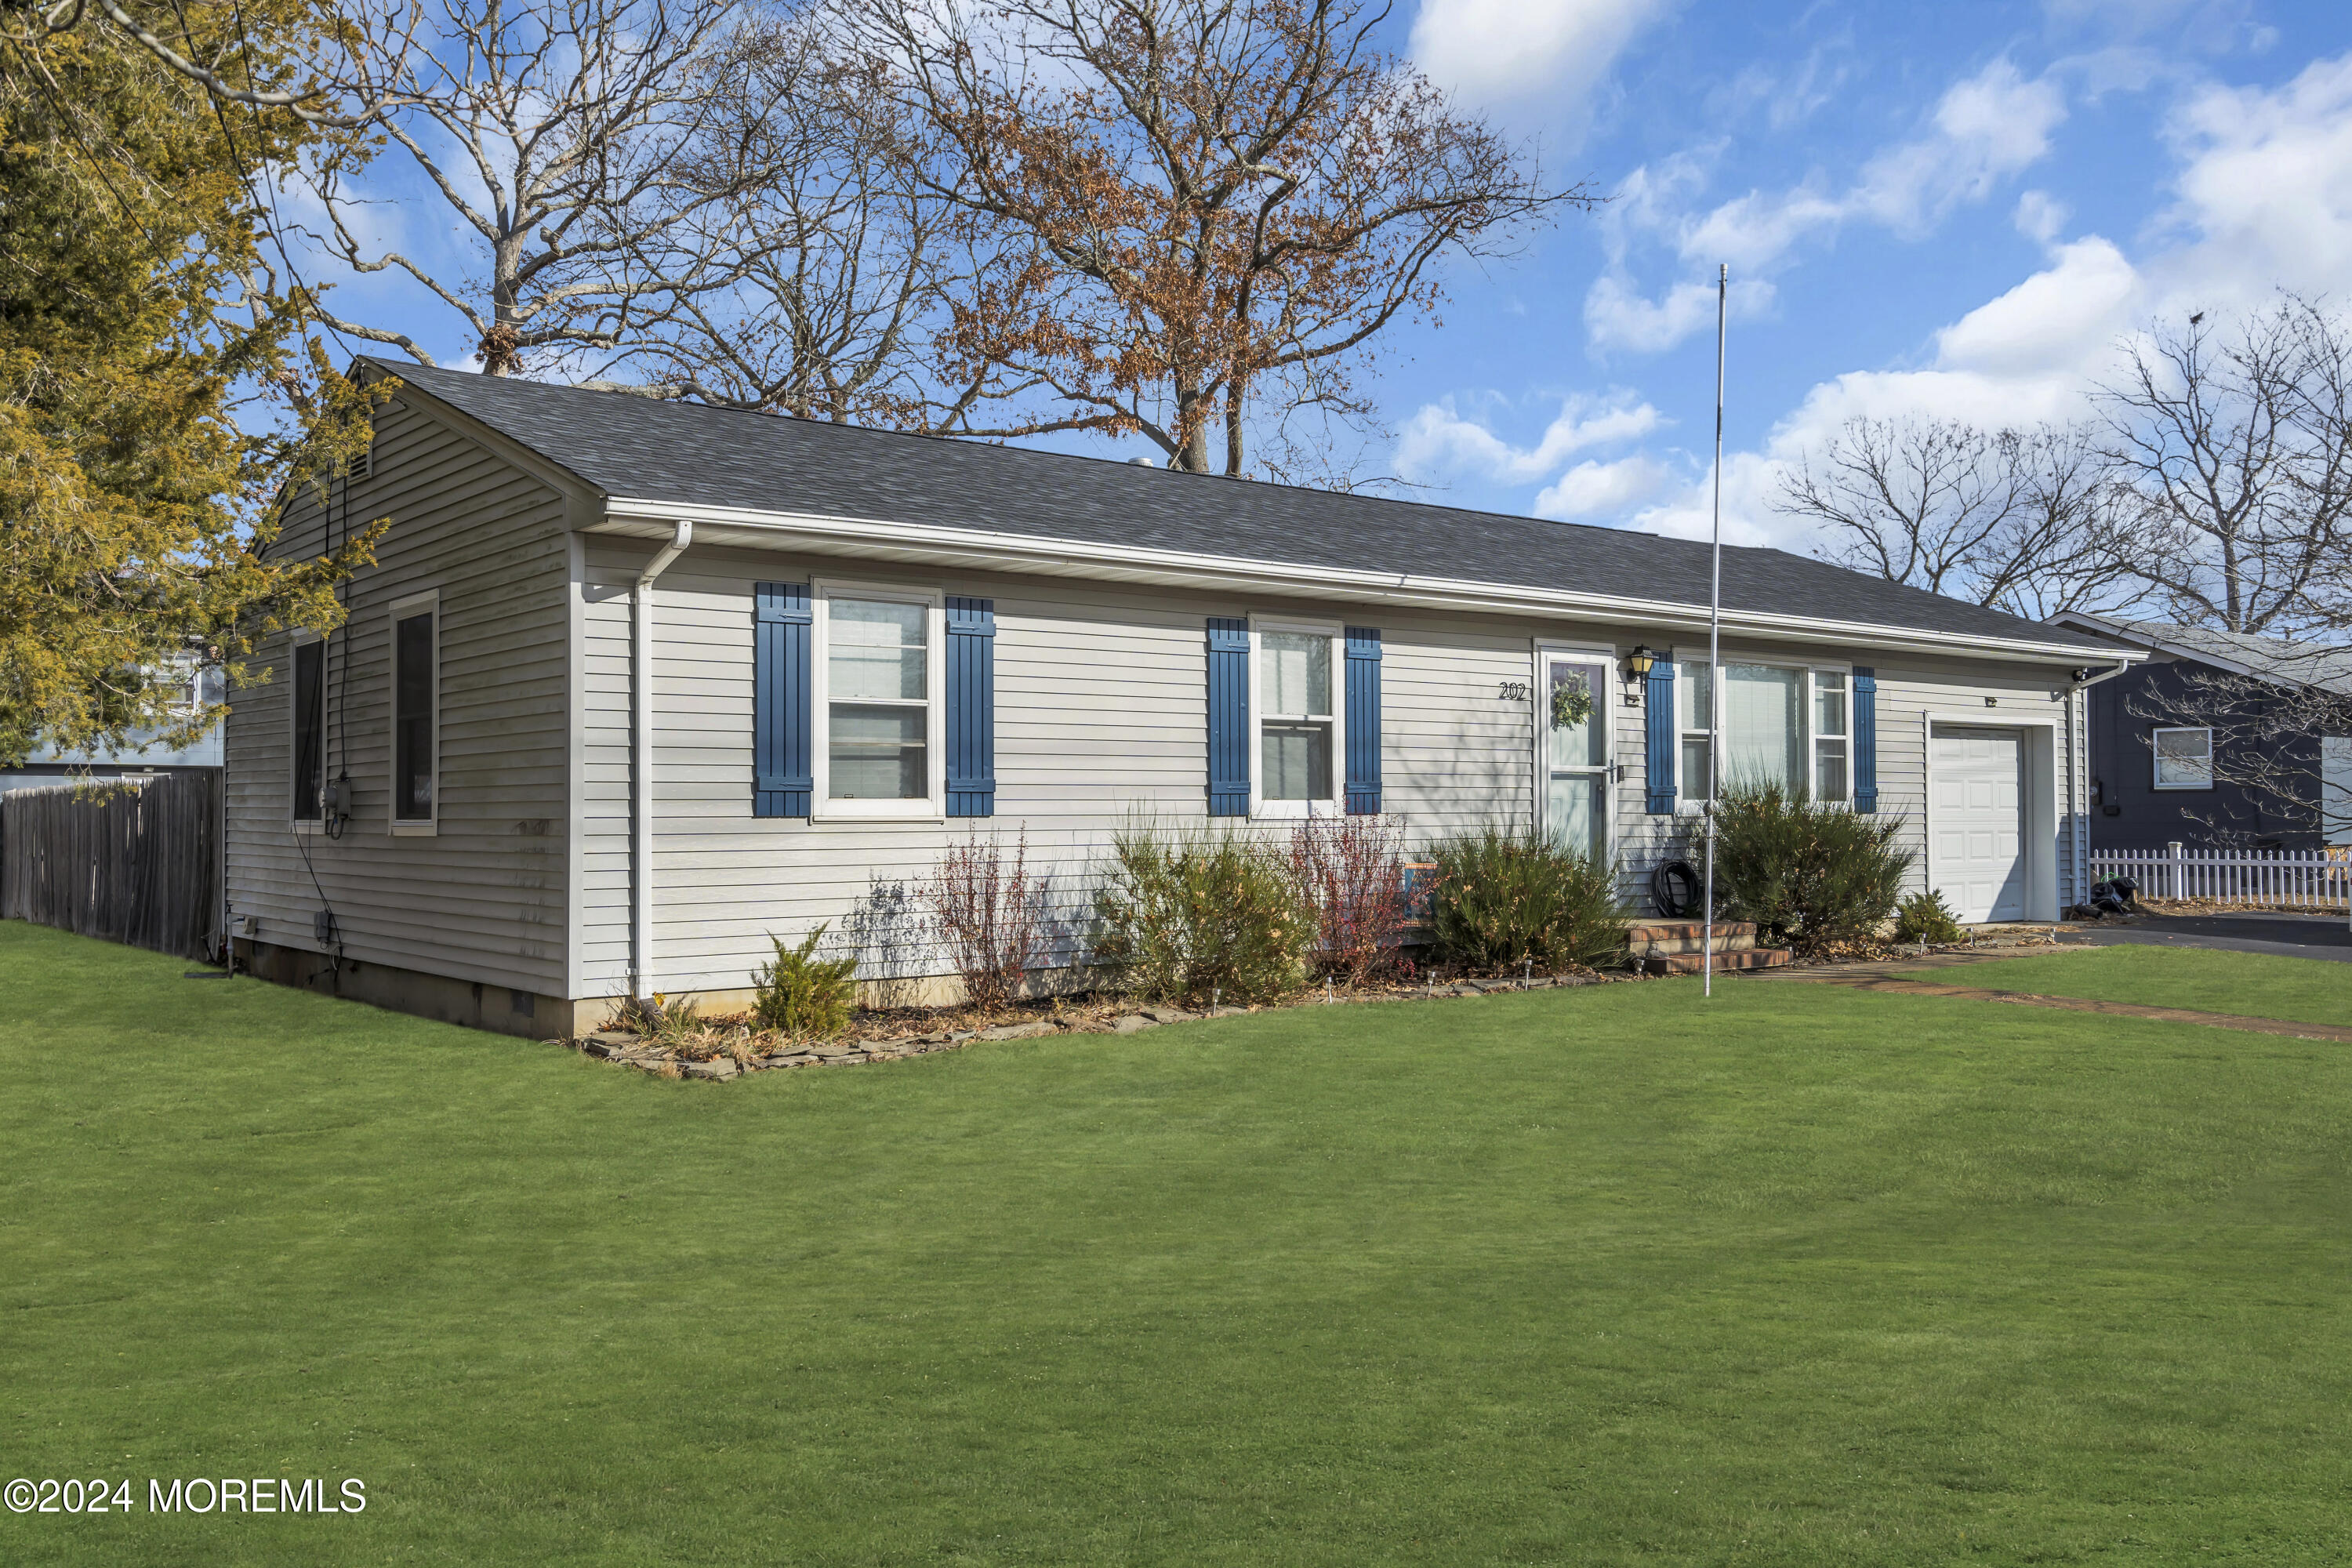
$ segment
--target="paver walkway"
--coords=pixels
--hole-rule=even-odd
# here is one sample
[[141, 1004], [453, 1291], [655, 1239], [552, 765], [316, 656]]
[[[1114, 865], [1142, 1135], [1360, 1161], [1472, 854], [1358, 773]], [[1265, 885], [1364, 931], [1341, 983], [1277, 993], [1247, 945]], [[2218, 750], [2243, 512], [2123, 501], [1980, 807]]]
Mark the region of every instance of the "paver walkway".
[[1952, 997], [2095, 1014], [2183, 1023], [2294, 1037], [2352, 1044], [2352, 1027], [2176, 1008], [1968, 986], [1917, 976], [1962, 968], [1973, 963], [2066, 951], [2062, 946], [2013, 949], [1979, 953], [1942, 953], [1888, 963], [1837, 965], [1775, 972], [1756, 977], [1781, 984], [1825, 984], [1884, 993]]

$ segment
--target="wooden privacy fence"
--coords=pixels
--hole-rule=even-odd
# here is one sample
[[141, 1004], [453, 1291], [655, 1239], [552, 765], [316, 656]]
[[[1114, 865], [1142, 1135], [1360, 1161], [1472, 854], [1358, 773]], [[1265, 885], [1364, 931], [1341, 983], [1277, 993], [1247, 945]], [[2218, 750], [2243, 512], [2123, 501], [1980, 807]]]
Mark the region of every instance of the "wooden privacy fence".
[[2094, 880], [2123, 876], [2137, 881], [2141, 896], [2346, 912], [2352, 899], [2352, 860], [2325, 850], [2253, 851], [2190, 848], [2176, 844], [2157, 851], [2093, 851], [2089, 861]]
[[221, 896], [218, 855], [219, 773], [208, 770], [21, 790], [0, 795], [0, 914], [179, 955], [202, 957], [217, 940]]

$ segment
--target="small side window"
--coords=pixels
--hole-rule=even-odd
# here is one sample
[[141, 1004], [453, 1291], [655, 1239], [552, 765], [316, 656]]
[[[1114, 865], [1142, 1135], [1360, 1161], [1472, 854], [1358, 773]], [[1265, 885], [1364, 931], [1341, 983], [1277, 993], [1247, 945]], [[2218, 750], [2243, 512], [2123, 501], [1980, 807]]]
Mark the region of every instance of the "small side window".
[[1849, 798], [1848, 708], [1847, 677], [1843, 671], [1814, 671], [1813, 739], [1814, 770], [1812, 791], [1815, 800], [1827, 803], [1843, 803]]
[[430, 600], [394, 606], [393, 630], [393, 824], [395, 828], [428, 826], [436, 822], [437, 796], [437, 605]]
[[2155, 766], [2154, 787], [2160, 790], [2211, 788], [2213, 781], [2211, 729], [2200, 726], [2154, 729], [2152, 737]]
[[325, 724], [325, 642], [314, 639], [297, 646], [292, 653], [291, 774], [291, 818], [298, 823], [317, 823], [322, 819]]

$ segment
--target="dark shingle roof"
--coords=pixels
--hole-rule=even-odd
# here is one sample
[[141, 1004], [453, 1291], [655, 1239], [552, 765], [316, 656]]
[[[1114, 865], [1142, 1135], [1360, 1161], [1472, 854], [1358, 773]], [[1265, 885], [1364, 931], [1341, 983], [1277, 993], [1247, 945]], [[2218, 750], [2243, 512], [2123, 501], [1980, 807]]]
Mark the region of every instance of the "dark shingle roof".
[[[1181, 473], [1108, 460], [717, 409], [633, 395], [375, 361], [384, 371], [538, 453], [611, 497], [984, 530], [1058, 541], [1185, 552], [1234, 559], [1405, 574], [1704, 606], [1708, 597], [1709, 548], [1702, 542], [1414, 502]], [[2101, 647], [2084, 636], [1770, 549], [1726, 547], [1722, 586], [1726, 609], [1998, 639]]]

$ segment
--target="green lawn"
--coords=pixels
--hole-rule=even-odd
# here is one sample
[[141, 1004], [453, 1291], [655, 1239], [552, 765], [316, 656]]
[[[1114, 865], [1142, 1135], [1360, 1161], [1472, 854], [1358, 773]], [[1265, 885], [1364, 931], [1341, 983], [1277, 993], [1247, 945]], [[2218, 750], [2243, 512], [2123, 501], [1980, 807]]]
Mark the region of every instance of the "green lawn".
[[2067, 953], [1988, 962], [1931, 978], [1971, 986], [2352, 1026], [2352, 964], [2266, 954], [2144, 945], [2117, 945]]
[[2352, 1050], [2284, 1038], [1810, 985], [1679, 984], [1275, 1015], [710, 1085], [659, 1081], [560, 1051], [251, 984], [182, 981], [182, 963], [9, 923], [0, 942], [0, 1477], [360, 1477], [370, 1502], [359, 1517], [0, 1516], [2, 1562], [897, 1564], [2320, 1563], [2352, 1556], [2344, 1453], [2352, 1437]]

